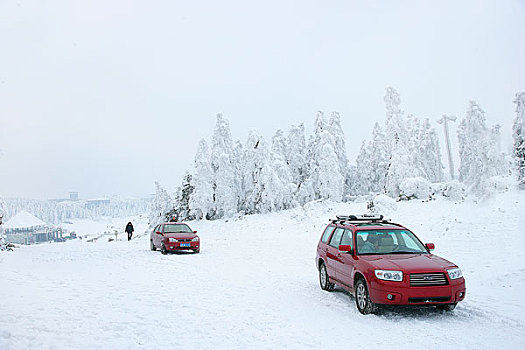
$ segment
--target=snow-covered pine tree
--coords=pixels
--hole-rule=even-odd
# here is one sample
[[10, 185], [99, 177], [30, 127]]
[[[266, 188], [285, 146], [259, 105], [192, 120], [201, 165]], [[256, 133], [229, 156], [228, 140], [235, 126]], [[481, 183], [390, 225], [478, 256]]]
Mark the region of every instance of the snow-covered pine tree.
[[412, 159], [410, 152], [409, 141], [408, 136], [410, 135], [404, 115], [400, 107], [400, 96], [394, 88], [388, 87], [384, 100], [386, 105], [386, 113], [387, 117], [386, 124], [386, 144], [390, 158], [388, 163], [384, 189], [386, 194], [392, 197], [397, 198], [399, 194], [399, 184], [406, 178], [417, 176], [414, 169]]
[[381, 192], [385, 189], [386, 180], [390, 158], [390, 156], [385, 133], [379, 124], [376, 121], [373, 131], [373, 138], [368, 147], [368, 153], [370, 156], [370, 169], [368, 173], [370, 184], [368, 192]]
[[234, 144], [233, 155], [234, 163], [233, 161], [235, 177], [234, 186], [236, 190], [237, 194], [237, 212], [243, 212], [245, 207], [246, 201], [245, 185], [246, 183], [244, 176], [244, 172], [243, 168], [246, 154], [243, 144], [237, 139]]
[[333, 135], [327, 130], [322, 130], [320, 137], [320, 141], [318, 145], [318, 149], [314, 149], [316, 157], [318, 157], [318, 161], [314, 163], [317, 167], [312, 169], [311, 173], [316, 191], [317, 198], [330, 199], [333, 201], [338, 202], [342, 201], [343, 197], [344, 183], [345, 179], [343, 175], [340, 171], [337, 154], [335, 151], [335, 141]]
[[516, 105], [516, 117], [513, 124], [514, 155], [516, 158], [517, 167], [518, 171], [518, 177], [520, 184], [525, 185], [525, 92], [520, 92], [516, 94], [514, 102]]
[[473, 193], [479, 195], [485, 194], [488, 189], [487, 186], [489, 179], [494, 176], [501, 175], [506, 173], [505, 158], [498, 149], [499, 138], [499, 132], [495, 129], [489, 130], [486, 125], [485, 113], [476, 102], [470, 101], [466, 116], [461, 122], [458, 128], [459, 151], [460, 155], [459, 178], [469, 189]]
[[245, 200], [243, 210], [246, 214], [253, 214], [261, 212], [263, 205], [263, 195], [264, 187], [262, 175], [263, 177], [263, 169], [266, 165], [267, 159], [267, 154], [266, 145], [263, 138], [255, 130], [251, 130], [246, 141], [244, 148], [243, 167], [242, 165], [244, 183], [243, 186]]
[[296, 185], [294, 184], [292, 174], [289, 163], [287, 160], [289, 146], [288, 148], [287, 140], [283, 132], [279, 128], [272, 139], [272, 146], [270, 154], [270, 165], [274, 178], [272, 181], [272, 187], [276, 187], [279, 192], [274, 199], [274, 210], [280, 210], [295, 207], [296, 203], [294, 196]]
[[335, 145], [334, 150], [337, 156], [340, 172], [343, 176], [345, 180], [344, 183], [343, 194], [348, 195], [351, 187], [350, 180], [347, 176], [349, 169], [348, 159], [346, 153], [345, 135], [344, 134], [341, 123], [341, 117], [339, 112], [332, 112], [328, 121], [330, 132], [334, 136]]
[[194, 186], [194, 190], [189, 202], [190, 214], [197, 219], [208, 219], [214, 216], [214, 212], [212, 211], [213, 203], [213, 196], [214, 176], [213, 171], [211, 166], [209, 149], [207, 143], [204, 139], [201, 139], [199, 143], [194, 163], [194, 173], [192, 181]]
[[238, 209], [238, 192], [236, 186], [236, 181], [235, 166], [233, 156], [233, 144], [229, 124], [222, 114], [217, 114], [217, 121], [212, 141], [211, 164], [214, 174], [214, 205], [212, 209], [216, 214], [216, 218], [232, 216]]
[[431, 125], [428, 117], [424, 122], [420, 124], [416, 153], [417, 155], [417, 160], [415, 163], [419, 166], [422, 178], [423, 177], [432, 183], [442, 182], [444, 178], [443, 167], [438, 137], [435, 130]]
[[[254, 131], [251, 131], [245, 145], [244, 170], [244, 174], [246, 194], [246, 200], [245, 213], [249, 214], [258, 213], [263, 213], [283, 209], [285, 197], [291, 197], [291, 194], [287, 195], [285, 187], [275, 172], [275, 164], [271, 164], [275, 159], [264, 138]], [[277, 161], [281, 161], [286, 169], [286, 165], [282, 159], [277, 159]], [[284, 177], [290, 177], [288, 174]]]
[[319, 111], [316, 116], [314, 128], [314, 134], [310, 140], [308, 153], [310, 162], [308, 171], [315, 195], [315, 199], [330, 199], [337, 202], [342, 201], [344, 182], [344, 177], [340, 169], [339, 159], [335, 150], [336, 146], [336, 142], [334, 137], [331, 132], [331, 128], [322, 111]]
[[164, 215], [164, 221], [184, 221], [183, 212], [181, 208], [182, 189], [181, 187], [177, 187], [172, 197], [172, 202], [171, 209], [167, 211]]
[[153, 227], [166, 219], [166, 214], [174, 208], [174, 204], [172, 199], [168, 193], [161, 185], [159, 182], [155, 182], [155, 197], [153, 203], [151, 203], [149, 219], [149, 223], [150, 227]]
[[[296, 185], [295, 194], [295, 198], [300, 204], [304, 204], [304, 198], [300, 199], [298, 193], [308, 176], [307, 171], [308, 168], [306, 140], [305, 135], [304, 124], [302, 123], [297, 126], [293, 125], [290, 129], [287, 140], [287, 162], [289, 166], [292, 178], [292, 182]], [[309, 197], [306, 193], [306, 197]]]
[[193, 195], [194, 187], [192, 184], [192, 176], [187, 170], [183, 178], [183, 183], [181, 189], [180, 201], [179, 206], [179, 220], [183, 221], [187, 220], [191, 220], [195, 218], [192, 214], [191, 216], [189, 203], [190, 203], [192, 195]]
[[357, 166], [355, 177], [355, 182], [353, 185], [353, 189], [355, 193], [360, 194], [367, 194], [374, 191], [374, 187], [373, 179], [371, 175], [373, 172], [372, 161], [373, 161], [370, 150], [372, 149], [371, 142], [366, 143], [366, 141], [363, 141], [361, 148], [356, 160]]

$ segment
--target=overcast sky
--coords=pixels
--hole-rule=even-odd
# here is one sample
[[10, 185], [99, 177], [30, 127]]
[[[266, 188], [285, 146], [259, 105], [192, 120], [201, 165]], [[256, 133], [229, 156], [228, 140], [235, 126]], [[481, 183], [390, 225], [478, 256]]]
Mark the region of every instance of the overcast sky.
[[[383, 99], [387, 85], [395, 87], [401, 95], [403, 110], [422, 118], [430, 118], [441, 135], [443, 131], [435, 121], [444, 113], [464, 117], [469, 100], [476, 100], [486, 112], [488, 124], [502, 124], [503, 148], [510, 146], [515, 92], [525, 90], [525, 0], [467, 1], [228, 1], [148, 1], [112, 0], [16, 1], [2, 0], [0, 6], [0, 197], [58, 198], [67, 196], [69, 191], [78, 191], [83, 198], [108, 195], [147, 195], [154, 192], [154, 181], [158, 180], [171, 191], [180, 184], [183, 171], [192, 167], [197, 144], [200, 138], [211, 139], [217, 113], [221, 112], [229, 120], [234, 138], [244, 141], [250, 129], [256, 129], [269, 139], [278, 128], [287, 131], [290, 125], [304, 122], [309, 133], [317, 110], [341, 112], [350, 161], [354, 163], [362, 141], [370, 138], [373, 124], [386, 120]], [[457, 139], [454, 124], [451, 135]]]

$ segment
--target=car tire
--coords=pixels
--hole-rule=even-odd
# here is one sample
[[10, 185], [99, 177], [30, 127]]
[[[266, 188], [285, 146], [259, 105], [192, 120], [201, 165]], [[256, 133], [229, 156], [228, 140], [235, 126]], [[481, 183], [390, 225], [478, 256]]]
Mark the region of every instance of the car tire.
[[361, 314], [366, 315], [377, 312], [377, 306], [371, 301], [366, 282], [361, 278], [357, 280], [355, 287], [355, 297], [356, 305], [358, 310]]
[[200, 248], [195, 250], [194, 251], [195, 254], [200, 253]]
[[161, 245], [161, 253], [164, 255], [166, 255], [168, 252], [163, 242]]
[[446, 311], [446, 312], [454, 310], [457, 304], [458, 303], [455, 303], [451, 304], [438, 305], [435, 307], [439, 310]]
[[153, 242], [153, 240], [150, 240], [150, 249], [151, 251], [155, 251], [157, 250]]
[[335, 284], [330, 282], [329, 280], [329, 276], [327, 272], [326, 265], [322, 262], [319, 267], [319, 279], [321, 288], [326, 291], [330, 291], [334, 290], [335, 286]]

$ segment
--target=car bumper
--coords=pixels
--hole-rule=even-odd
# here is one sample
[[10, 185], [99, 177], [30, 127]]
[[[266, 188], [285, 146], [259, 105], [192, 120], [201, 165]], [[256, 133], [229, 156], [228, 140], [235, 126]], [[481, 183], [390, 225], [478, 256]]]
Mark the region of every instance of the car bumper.
[[[200, 249], [200, 242], [166, 242], [165, 245], [167, 251], [177, 251], [192, 250], [196, 250]], [[189, 246], [184, 246], [184, 245], [189, 243]]]
[[392, 305], [430, 305], [449, 304], [456, 303], [463, 300], [466, 295], [465, 279], [461, 279], [449, 281], [450, 285], [438, 286], [412, 287], [408, 285], [401, 285], [397, 282], [383, 281], [376, 281], [372, 283], [369, 289], [371, 301], [377, 304]]

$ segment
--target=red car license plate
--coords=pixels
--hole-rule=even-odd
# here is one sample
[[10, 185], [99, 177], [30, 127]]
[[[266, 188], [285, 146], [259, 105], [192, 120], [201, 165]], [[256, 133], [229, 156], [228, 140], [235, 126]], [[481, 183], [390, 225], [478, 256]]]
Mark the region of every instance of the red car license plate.
[[180, 247], [190, 247], [190, 243], [182, 243], [181, 242]]

